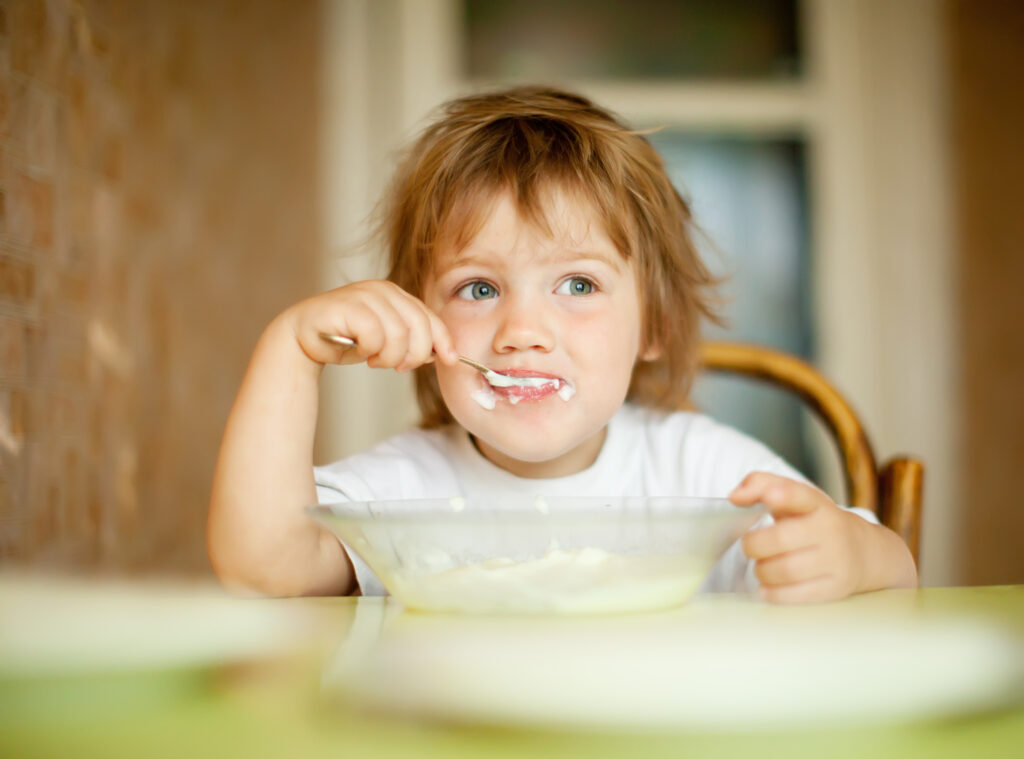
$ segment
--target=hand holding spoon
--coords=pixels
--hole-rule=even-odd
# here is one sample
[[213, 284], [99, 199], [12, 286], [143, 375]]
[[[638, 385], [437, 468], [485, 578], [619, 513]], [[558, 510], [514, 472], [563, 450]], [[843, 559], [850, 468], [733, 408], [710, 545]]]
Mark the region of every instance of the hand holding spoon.
[[[489, 384], [495, 387], [540, 387], [553, 381], [549, 378], [539, 377], [513, 377], [497, 372], [478, 362], [460, 355], [458, 360], [482, 373]], [[344, 336], [320, 332], [319, 336], [326, 341], [344, 347], [352, 347], [356, 345], [356, 341]]]

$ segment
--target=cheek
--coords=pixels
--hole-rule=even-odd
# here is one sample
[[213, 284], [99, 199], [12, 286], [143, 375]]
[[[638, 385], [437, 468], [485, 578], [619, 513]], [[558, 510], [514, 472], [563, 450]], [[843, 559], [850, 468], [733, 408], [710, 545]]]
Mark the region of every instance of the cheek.
[[484, 419], [491, 416], [493, 412], [485, 410], [473, 397], [481, 385], [473, 370], [464, 372], [457, 368], [437, 367], [437, 380], [441, 398], [456, 423], [472, 431], [477, 431], [481, 413]]
[[459, 304], [447, 306], [437, 313], [439, 318], [445, 323], [458, 349], [464, 343], [468, 345], [475, 340], [479, 340], [486, 328], [487, 321], [486, 314], [478, 309], [476, 313], [466, 313], [466, 309]]
[[475, 372], [461, 365], [452, 367], [436, 364], [435, 368], [438, 385], [442, 397], [449, 409], [455, 411], [466, 400], [470, 399], [472, 393], [476, 386], [472, 383], [476, 382]]
[[638, 319], [631, 308], [597, 314], [576, 320], [572, 326], [571, 332], [577, 344], [586, 344], [595, 357], [604, 360], [627, 362], [638, 354], [641, 341], [641, 327]]

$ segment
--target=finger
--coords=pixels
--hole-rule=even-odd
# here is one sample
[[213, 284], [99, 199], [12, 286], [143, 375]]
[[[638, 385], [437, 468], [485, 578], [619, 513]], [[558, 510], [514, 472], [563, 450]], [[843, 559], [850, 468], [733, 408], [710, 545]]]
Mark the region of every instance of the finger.
[[770, 603], [779, 604], [805, 604], [820, 603], [838, 600], [845, 597], [844, 593], [840, 592], [833, 582], [831, 577], [826, 576], [794, 584], [773, 586], [762, 585], [757, 592], [758, 597]]
[[787, 519], [762, 528], [749, 531], [742, 537], [742, 548], [748, 557], [755, 560], [768, 558], [807, 548], [815, 543], [808, 524], [803, 519]]
[[773, 586], [793, 584], [809, 581], [829, 574], [822, 565], [822, 560], [820, 548], [810, 547], [759, 560], [755, 564], [754, 571], [755, 575], [762, 584]]
[[367, 365], [374, 368], [393, 368], [400, 363], [408, 351], [410, 335], [410, 329], [408, 324], [394, 305], [385, 298], [373, 298], [368, 305], [379, 318], [383, 336], [383, 340], [376, 352], [370, 354], [367, 359]]
[[442, 362], [451, 365], [458, 361], [459, 355], [455, 347], [453, 338], [447, 326], [436, 313], [427, 309], [428, 317], [430, 321], [434, 350]]
[[436, 313], [432, 310], [421, 300], [403, 290], [399, 290], [407, 302], [413, 305], [426, 316], [429, 321], [433, 352], [440, 358], [443, 363], [452, 364], [458, 360], [458, 354], [449, 330], [447, 326]]
[[736, 505], [744, 506], [751, 505], [760, 501], [764, 493], [773, 486], [781, 484], [785, 478], [768, 472], [756, 471], [748, 474], [730, 494], [729, 499]]
[[350, 335], [356, 344], [350, 347], [335, 345], [340, 357], [347, 360], [343, 363], [363, 362], [383, 350], [386, 338], [385, 328], [380, 313], [362, 302], [350, 306], [345, 313], [343, 322], [333, 327], [331, 333]]
[[737, 505], [750, 505], [757, 502], [763, 503], [776, 518], [806, 514], [810, 513], [828, 501], [828, 497], [821, 491], [805, 483], [765, 472], [755, 472], [748, 476], [730, 495], [730, 499]]
[[394, 304], [409, 328], [409, 335], [407, 351], [405, 355], [398, 364], [394, 367], [396, 371], [402, 372], [419, 366], [432, 360], [433, 342], [430, 320], [424, 307], [420, 303], [403, 300]]

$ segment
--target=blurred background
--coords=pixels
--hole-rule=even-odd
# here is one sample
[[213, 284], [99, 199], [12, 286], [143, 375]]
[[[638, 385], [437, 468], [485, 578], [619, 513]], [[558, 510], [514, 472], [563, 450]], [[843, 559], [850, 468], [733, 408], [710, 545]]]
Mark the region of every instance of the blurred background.
[[[256, 1], [0, 0], [0, 564], [85, 572], [206, 575], [205, 510], [220, 433], [256, 338], [276, 312], [311, 293], [383, 272], [379, 252], [367, 243], [367, 221], [401, 146], [424, 125], [433, 107], [451, 96], [514, 82], [542, 82], [577, 89], [651, 135], [680, 191], [692, 201], [708, 263], [727, 279], [729, 329], [708, 336], [772, 344], [813, 361], [847, 396], [864, 421], [878, 457], [912, 453], [926, 462], [921, 577], [931, 585], [1024, 582], [1024, 510], [1017, 505], [1017, 466], [1024, 462], [1024, 307], [1017, 291], [1024, 278], [1024, 157], [1018, 144], [1024, 123], [1024, 93], [1012, 71], [1024, 70], [1024, 4], [1010, 0], [380, 0]], [[318, 464], [360, 449], [416, 422], [408, 377], [347, 366], [324, 374]], [[842, 501], [834, 452], [818, 425], [788, 399], [736, 380], [701, 380], [697, 405], [765, 440]]]

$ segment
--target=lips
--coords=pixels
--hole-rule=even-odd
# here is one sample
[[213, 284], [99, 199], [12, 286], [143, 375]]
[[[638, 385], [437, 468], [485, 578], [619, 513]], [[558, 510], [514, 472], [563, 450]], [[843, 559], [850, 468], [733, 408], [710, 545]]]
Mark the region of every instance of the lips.
[[537, 387], [524, 386], [502, 387], [491, 387], [492, 391], [496, 396], [505, 400], [514, 405], [520, 402], [529, 401], [537, 401], [554, 394], [568, 382], [558, 375], [523, 368], [513, 368], [505, 370], [494, 370], [508, 377], [537, 378], [551, 381]]
[[501, 370], [495, 369], [496, 372], [511, 377], [536, 377], [560, 381], [564, 381], [560, 376], [551, 374], [523, 368], [510, 368], [512, 369]]

